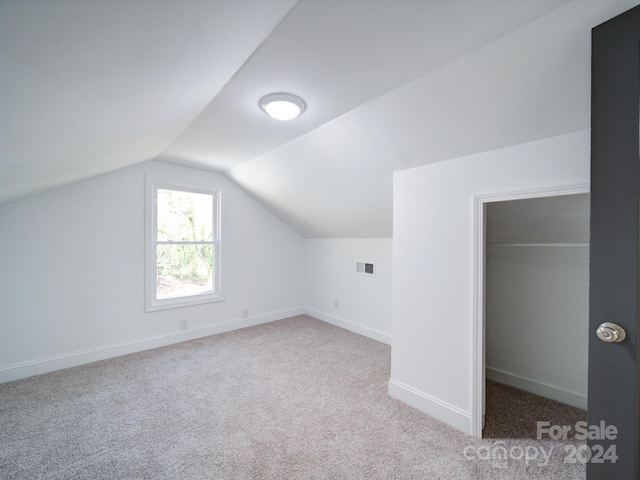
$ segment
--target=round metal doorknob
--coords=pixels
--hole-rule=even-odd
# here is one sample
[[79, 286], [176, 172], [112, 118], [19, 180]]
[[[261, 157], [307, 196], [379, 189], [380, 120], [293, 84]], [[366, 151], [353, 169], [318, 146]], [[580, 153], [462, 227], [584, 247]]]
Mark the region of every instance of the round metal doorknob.
[[618, 343], [623, 341], [626, 337], [626, 333], [624, 329], [620, 326], [614, 323], [608, 322], [604, 322], [597, 328], [596, 333], [599, 339], [605, 342], [610, 343]]

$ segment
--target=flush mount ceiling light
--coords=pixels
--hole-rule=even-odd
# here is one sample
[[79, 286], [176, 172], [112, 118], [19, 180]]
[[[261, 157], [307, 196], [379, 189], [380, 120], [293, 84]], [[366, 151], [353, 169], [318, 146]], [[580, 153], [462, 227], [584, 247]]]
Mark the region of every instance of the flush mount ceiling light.
[[291, 120], [303, 113], [306, 107], [305, 103], [301, 98], [291, 94], [285, 93], [275, 93], [267, 95], [260, 100], [260, 107], [270, 116], [275, 119], [282, 120]]

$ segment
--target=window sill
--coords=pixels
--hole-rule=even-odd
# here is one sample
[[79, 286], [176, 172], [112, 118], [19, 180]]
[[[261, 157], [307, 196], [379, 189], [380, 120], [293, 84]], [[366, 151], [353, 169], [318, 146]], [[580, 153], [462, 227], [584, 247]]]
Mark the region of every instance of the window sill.
[[197, 296], [184, 298], [152, 301], [147, 303], [145, 307], [145, 312], [150, 312], [171, 309], [211, 303], [215, 303], [225, 301], [224, 297], [218, 296], [207, 295], [205, 296]]

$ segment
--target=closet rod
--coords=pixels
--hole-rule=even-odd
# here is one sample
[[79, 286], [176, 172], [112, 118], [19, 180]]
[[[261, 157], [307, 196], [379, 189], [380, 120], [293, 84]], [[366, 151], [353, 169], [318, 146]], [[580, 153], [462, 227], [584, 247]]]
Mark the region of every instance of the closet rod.
[[589, 247], [589, 242], [579, 243], [511, 243], [507, 242], [503, 243], [499, 242], [492, 243], [487, 243], [487, 246], [510, 247]]

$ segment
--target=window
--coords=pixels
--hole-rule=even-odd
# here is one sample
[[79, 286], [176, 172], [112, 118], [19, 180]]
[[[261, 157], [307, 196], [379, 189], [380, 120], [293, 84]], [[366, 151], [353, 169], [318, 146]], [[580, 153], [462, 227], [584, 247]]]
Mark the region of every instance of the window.
[[147, 190], [147, 222], [146, 311], [150, 311], [222, 300], [220, 293], [220, 190], [165, 184], [148, 181]]

